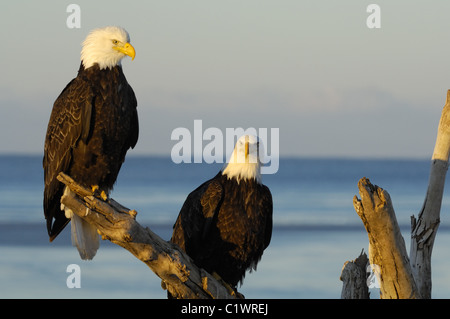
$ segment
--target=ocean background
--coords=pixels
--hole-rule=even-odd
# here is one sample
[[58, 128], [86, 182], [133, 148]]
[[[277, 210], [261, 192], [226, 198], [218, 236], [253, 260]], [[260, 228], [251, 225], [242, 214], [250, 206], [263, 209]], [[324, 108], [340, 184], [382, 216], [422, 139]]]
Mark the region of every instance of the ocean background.
[[[353, 196], [358, 194], [357, 183], [360, 178], [368, 177], [371, 182], [387, 190], [391, 196], [399, 223], [409, 251], [410, 216], [420, 211], [427, 189], [430, 160], [414, 160], [291, 158], [281, 158], [278, 173], [263, 176], [263, 182], [271, 189], [274, 205], [274, 229], [271, 243], [265, 252], [256, 272], [248, 273], [240, 290], [248, 298], [284, 298], [288, 299], [307, 298], [340, 298], [342, 283], [339, 279], [344, 261], [355, 259], [363, 249], [368, 251], [368, 239], [362, 223], [352, 206]], [[101, 241], [101, 247], [93, 261], [82, 261], [70, 241], [70, 230], [68, 226], [52, 244], [48, 242], [42, 206], [43, 182], [42, 156], [0, 155], [0, 298], [166, 298], [166, 292], [161, 289], [160, 280], [150, 269], [127, 251], [106, 241]], [[172, 226], [187, 195], [200, 184], [215, 175], [223, 164], [174, 164], [170, 158], [128, 156], [111, 197], [125, 206], [138, 211], [137, 220], [142, 226], [147, 226], [164, 239], [170, 239]], [[433, 298], [450, 298], [450, 205], [449, 186], [447, 181], [441, 213], [441, 222], [433, 252]], [[71, 264], [78, 264], [81, 270], [81, 288], [67, 288], [66, 281], [68, 275], [67, 266]], [[372, 288], [372, 297], [378, 297], [377, 288]]]

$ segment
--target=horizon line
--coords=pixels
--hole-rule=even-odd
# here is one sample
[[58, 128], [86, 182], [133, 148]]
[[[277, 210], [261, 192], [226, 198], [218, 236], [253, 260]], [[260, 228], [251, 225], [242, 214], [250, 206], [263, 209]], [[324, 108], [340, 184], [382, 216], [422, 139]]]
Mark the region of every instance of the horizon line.
[[[429, 158], [420, 156], [409, 156], [399, 155], [385, 156], [381, 155], [371, 156], [366, 156], [350, 155], [346, 156], [340, 155], [300, 155], [288, 154], [284, 155], [280, 154], [279, 157], [281, 159], [292, 159], [315, 160], [397, 160], [420, 161], [424, 161], [428, 160], [431, 161], [431, 154]], [[30, 157], [43, 156], [43, 153], [33, 152], [6, 152], [0, 151], [0, 157]], [[163, 159], [164, 158], [171, 159], [170, 153], [167, 155], [155, 153], [128, 153], [125, 159], [129, 158], [150, 157]], [[202, 163], [179, 163], [182, 164], [209, 164], [202, 161]]]

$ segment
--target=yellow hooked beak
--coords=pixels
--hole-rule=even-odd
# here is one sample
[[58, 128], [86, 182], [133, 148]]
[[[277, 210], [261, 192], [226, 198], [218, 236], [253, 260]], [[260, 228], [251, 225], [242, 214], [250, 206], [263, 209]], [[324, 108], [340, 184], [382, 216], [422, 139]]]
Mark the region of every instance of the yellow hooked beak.
[[117, 45], [112, 48], [124, 54], [129, 56], [134, 60], [136, 54], [135, 51], [134, 47], [129, 43], [125, 43], [123, 46], [121, 42]]
[[249, 142], [246, 142], [245, 145], [245, 160], [247, 163], [249, 152]]

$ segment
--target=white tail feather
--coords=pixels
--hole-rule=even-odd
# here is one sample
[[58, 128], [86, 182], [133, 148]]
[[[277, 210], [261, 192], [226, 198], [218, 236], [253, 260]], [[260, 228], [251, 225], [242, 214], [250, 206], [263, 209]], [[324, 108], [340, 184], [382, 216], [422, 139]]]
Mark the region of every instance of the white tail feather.
[[95, 256], [97, 251], [99, 248], [99, 236], [96, 228], [87, 222], [77, 215], [73, 214], [71, 225], [72, 245], [77, 247], [81, 258], [84, 260], [91, 260]]
[[[95, 256], [100, 244], [99, 241], [99, 236], [96, 227], [93, 226], [74, 213], [68, 208], [61, 204], [61, 207], [65, 212], [66, 217], [71, 219], [71, 233], [72, 245], [78, 248], [80, 256], [83, 260], [91, 260]], [[64, 195], [71, 191], [67, 186], [64, 191]]]

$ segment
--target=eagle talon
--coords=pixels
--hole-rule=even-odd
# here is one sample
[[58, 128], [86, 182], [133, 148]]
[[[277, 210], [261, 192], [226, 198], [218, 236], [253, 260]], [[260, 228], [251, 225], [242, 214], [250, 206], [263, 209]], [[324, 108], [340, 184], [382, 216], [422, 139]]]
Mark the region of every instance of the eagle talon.
[[106, 200], [107, 202], [108, 196], [104, 190], [103, 191], [102, 189], [100, 193], [100, 189], [98, 185], [93, 185], [91, 188], [94, 195], [96, 197], [102, 198], [105, 202]]
[[107, 201], [108, 197], [109, 196], [105, 193], [106, 192], [102, 190], [100, 194], [100, 197], [105, 201]]

